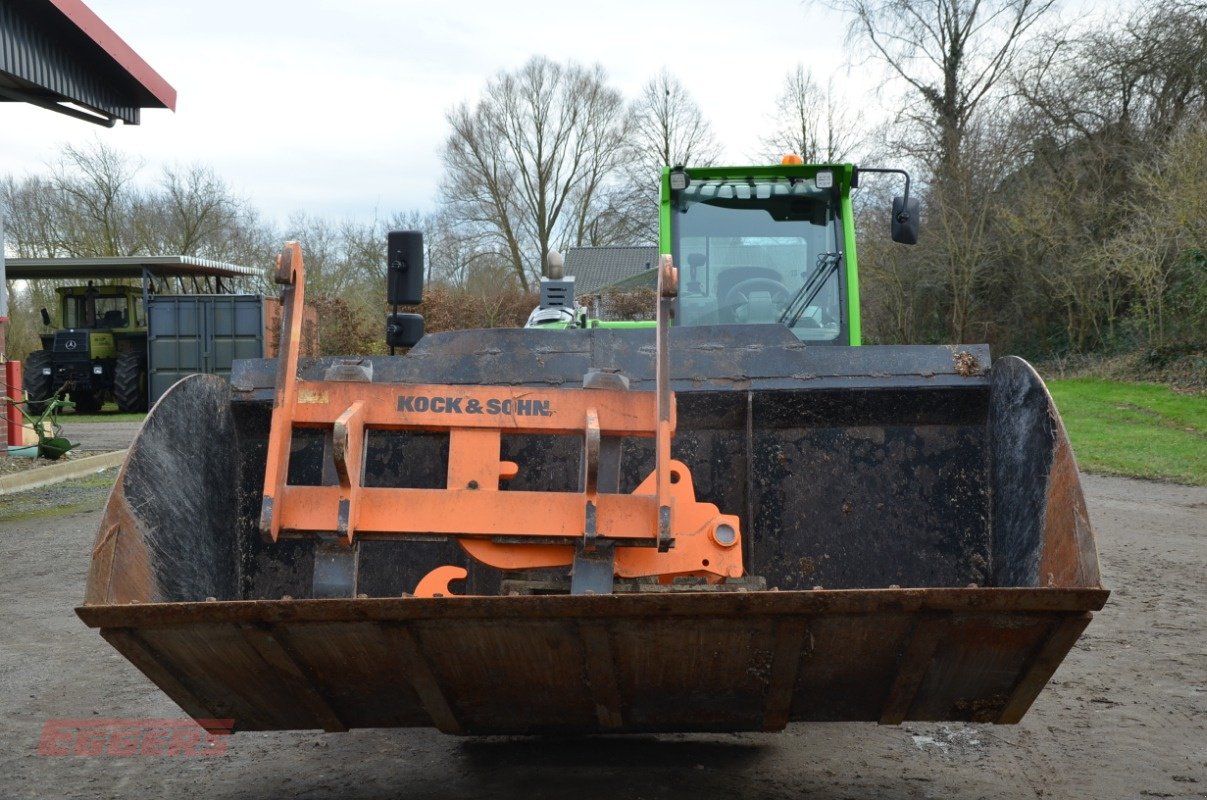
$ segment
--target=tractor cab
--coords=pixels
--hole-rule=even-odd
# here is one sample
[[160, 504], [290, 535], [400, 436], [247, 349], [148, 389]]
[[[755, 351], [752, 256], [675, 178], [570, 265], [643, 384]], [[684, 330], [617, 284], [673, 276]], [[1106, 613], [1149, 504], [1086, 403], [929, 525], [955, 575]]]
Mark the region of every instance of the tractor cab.
[[[660, 251], [671, 255], [681, 270], [677, 326], [697, 326], [727, 324], [779, 324], [787, 326], [799, 340], [816, 344], [860, 344], [860, 326], [857, 267], [851, 194], [862, 172], [900, 171], [857, 168], [852, 164], [806, 165], [791, 155], [780, 165], [745, 167], [668, 168], [663, 172]], [[908, 201], [908, 175], [905, 196], [894, 201], [894, 240], [912, 244], [917, 235], [917, 201]]]
[[145, 314], [142, 291], [139, 287], [125, 286], [107, 286], [97, 287], [90, 284], [86, 286], [62, 287], [58, 289], [63, 327], [70, 330], [104, 330], [145, 328]]
[[849, 339], [848, 287], [843, 285], [843, 213], [839, 193], [833, 190], [833, 178], [823, 187], [812, 179], [785, 176], [766, 176], [737, 182], [723, 177], [709, 177], [688, 181], [683, 189], [673, 192], [670, 205], [671, 251], [675, 263], [682, 267], [678, 323], [684, 326], [727, 324], [784, 324], [799, 338], [814, 343]]
[[[678, 327], [762, 324], [787, 326], [797, 339], [813, 344], [859, 345], [861, 340], [859, 297], [852, 193], [863, 173], [895, 173], [905, 177], [905, 194], [893, 200], [891, 227], [894, 242], [915, 244], [918, 233], [918, 201], [909, 197], [909, 175], [898, 169], [859, 168], [851, 164], [806, 165], [796, 156], [787, 156], [782, 164], [744, 167], [675, 167], [662, 170], [659, 253], [669, 254], [680, 271], [674, 323]], [[549, 271], [552, 277], [542, 280], [542, 300], [525, 327], [565, 328], [584, 327], [652, 327], [652, 323], [591, 320], [573, 300], [573, 282]], [[623, 282], [626, 289], [652, 288], [656, 269]]]

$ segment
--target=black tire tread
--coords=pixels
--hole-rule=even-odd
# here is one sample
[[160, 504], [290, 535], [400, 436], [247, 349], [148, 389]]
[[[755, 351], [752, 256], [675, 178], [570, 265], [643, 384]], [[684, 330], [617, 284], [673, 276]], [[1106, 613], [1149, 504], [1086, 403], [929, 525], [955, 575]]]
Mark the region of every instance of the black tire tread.
[[28, 407], [29, 413], [36, 415], [41, 413], [45, 401], [51, 397], [53, 389], [53, 376], [42, 375], [42, 370], [53, 365], [52, 352], [45, 350], [39, 350], [29, 354], [23, 365], [23, 388], [29, 400]]
[[118, 355], [114, 371], [114, 394], [119, 410], [123, 412], [140, 412], [146, 410], [147, 399], [145, 375], [146, 369], [144, 357], [136, 351], [128, 351]]

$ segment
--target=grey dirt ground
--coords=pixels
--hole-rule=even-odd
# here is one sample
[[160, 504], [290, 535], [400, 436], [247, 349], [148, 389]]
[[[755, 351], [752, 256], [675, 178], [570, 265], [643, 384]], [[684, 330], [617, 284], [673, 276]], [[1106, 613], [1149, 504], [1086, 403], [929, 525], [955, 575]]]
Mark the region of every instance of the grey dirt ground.
[[1020, 726], [918, 725], [887, 729], [868, 724], [794, 725], [781, 734], [570, 739], [456, 739], [428, 731], [365, 731], [328, 735], [312, 732], [237, 735], [227, 740], [228, 753], [213, 757], [80, 758], [38, 756], [37, 745], [47, 719], [184, 716], [155, 687], [75, 616], [106, 485], [105, 478], [61, 485], [50, 499], [10, 497], [0, 507], [0, 690], [4, 723], [0, 731], [0, 797], [263, 798], [610, 798], [790, 797], [795, 798], [1207, 798], [1207, 490], [1092, 476], [1084, 479], [1110, 599]]
[[95, 452], [105, 452], [119, 450], [129, 447], [136, 433], [142, 425], [142, 421], [116, 421], [75, 423], [68, 416], [62, 419], [63, 435], [80, 446], [76, 450], [85, 455]]

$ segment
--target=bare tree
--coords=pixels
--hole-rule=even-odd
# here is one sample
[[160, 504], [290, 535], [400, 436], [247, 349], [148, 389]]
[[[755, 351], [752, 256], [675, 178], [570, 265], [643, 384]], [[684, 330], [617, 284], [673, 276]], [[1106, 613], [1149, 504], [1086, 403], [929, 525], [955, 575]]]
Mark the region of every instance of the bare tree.
[[[721, 152], [710, 125], [682, 83], [664, 68], [647, 82], [629, 110], [629, 142], [624, 153], [624, 185], [613, 197], [613, 210], [617, 217], [611, 230], [623, 232], [627, 239], [624, 243], [657, 242], [658, 236], [659, 180], [663, 167], [676, 165], [705, 166], [715, 163]], [[621, 220], [628, 216], [628, 226]]]
[[868, 42], [875, 54], [916, 92], [924, 111], [921, 120], [928, 130], [934, 171], [938, 177], [957, 167], [965, 134], [979, 106], [1009, 71], [1025, 35], [1052, 7], [1057, 0], [826, 0], [830, 6], [853, 16], [850, 28], [850, 39]]
[[762, 155], [769, 159], [777, 159], [787, 153], [799, 154], [807, 163], [838, 163], [848, 158], [860, 142], [855, 123], [835, 93], [831, 78], [823, 88], [803, 65], [799, 65], [786, 75], [782, 92], [777, 99], [772, 133], [762, 139]]
[[218, 255], [223, 250], [222, 241], [229, 230], [238, 224], [242, 205], [226, 184], [210, 167], [195, 164], [186, 168], [170, 166], [163, 169], [160, 185], [160, 206], [166, 219], [165, 251], [175, 254], [190, 255]]
[[496, 239], [454, 219], [448, 209], [424, 215], [416, 212], [396, 216], [391, 225], [392, 229], [419, 229], [424, 231], [428, 282], [432, 285], [440, 285], [459, 290], [467, 290], [471, 286], [485, 288], [493, 285], [495, 289], [506, 288], [518, 283], [508, 255], [495, 246]]
[[531, 277], [542, 273], [545, 254], [553, 245], [575, 240], [597, 206], [606, 178], [615, 167], [624, 138], [621, 95], [607, 85], [603, 69], [558, 64], [538, 56], [513, 73], [501, 73], [489, 82], [476, 105], [460, 104], [446, 115], [452, 129], [443, 152], [445, 171], [443, 193], [448, 210], [466, 225], [483, 232], [492, 250], [505, 253], [519, 283], [526, 288]]
[[18, 257], [56, 257], [64, 254], [62, 232], [65, 227], [61, 218], [61, 206], [56, 201], [56, 192], [53, 182], [41, 176], [33, 176], [20, 180], [8, 176], [4, 179], [2, 191], [5, 210], [6, 246], [13, 248]]
[[1046, 38], [1019, 71], [1015, 81], [1017, 91], [1024, 99], [1043, 138], [1064, 146], [1077, 139], [1108, 137], [1123, 161], [1147, 154], [1179, 130], [1183, 123], [1202, 114], [1207, 107], [1207, 5], [1198, 0], [1165, 0], [1138, 10], [1125, 20], [1074, 34], [1060, 32]]
[[690, 165], [710, 165], [719, 157], [720, 150], [709, 124], [682, 83], [664, 68], [645, 84], [640, 95], [630, 108], [631, 128], [629, 155], [654, 175], [659, 174], [662, 167], [679, 164]]
[[275, 247], [253, 208], [232, 193], [229, 187], [209, 166], [165, 167], [157, 186], [140, 183], [141, 163], [99, 142], [86, 147], [66, 146], [52, 166], [49, 177], [32, 176], [18, 181], [9, 177], [2, 188], [9, 211], [9, 235], [21, 255], [50, 257], [63, 256], [192, 255], [241, 263], [261, 262]]
[[571, 224], [561, 242], [562, 246], [579, 246], [613, 244], [612, 238], [617, 228], [610, 190], [614, 185], [623, 156], [625, 145], [633, 131], [627, 126], [623, 102], [613, 102], [610, 97], [607, 102], [594, 103], [595, 110], [583, 126], [583, 135], [587, 144], [587, 152], [601, 155], [587, 160], [582, 180], [571, 196], [573, 216]]
[[71, 256], [124, 256], [140, 253], [146, 241], [135, 221], [146, 207], [145, 197], [134, 181], [143, 165], [97, 140], [85, 148], [67, 144], [52, 169], [51, 181], [54, 191], [49, 195], [59, 227], [59, 246]]
[[[342, 223], [325, 218], [296, 212], [290, 217], [285, 238], [301, 242], [306, 259], [307, 291], [317, 297], [345, 297], [364, 284], [376, 273], [374, 261], [385, 260], [377, 227], [373, 222], [367, 225], [346, 221]], [[372, 252], [365, 256], [364, 240], [372, 240]]]
[[925, 198], [927, 234], [916, 255], [924, 258], [940, 294], [925, 316], [934, 322], [925, 338], [958, 342], [987, 336], [993, 308], [986, 300], [993, 277], [1001, 262], [1001, 243], [994, 228], [993, 199], [1002, 179], [1018, 163], [1001, 89], [1032, 29], [1053, 6], [1057, 0], [826, 0], [830, 6], [852, 15], [849, 40], [870, 45], [870, 53], [910, 88], [902, 117], [911, 124], [920, 145], [915, 153], [925, 166], [917, 190]]

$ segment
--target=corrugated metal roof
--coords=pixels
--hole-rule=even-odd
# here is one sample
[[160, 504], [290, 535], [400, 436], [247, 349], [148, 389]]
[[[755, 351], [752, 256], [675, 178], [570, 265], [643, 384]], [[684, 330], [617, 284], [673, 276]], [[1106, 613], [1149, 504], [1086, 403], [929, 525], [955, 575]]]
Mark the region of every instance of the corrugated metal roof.
[[[140, 108], [175, 108], [176, 91], [80, 0], [0, 0], [0, 100], [28, 102], [103, 124], [118, 118], [129, 124], [139, 124]], [[98, 117], [59, 104], [69, 102], [94, 111]]]
[[594, 247], [568, 248], [565, 257], [565, 274], [575, 276], [576, 294], [580, 295], [591, 294], [612, 284], [632, 277], [656, 266], [658, 261], [658, 248], [654, 246], [638, 246], [634, 247]]
[[136, 256], [131, 257], [61, 258], [23, 258], [5, 259], [7, 278], [13, 280], [90, 278], [141, 278], [144, 268], [155, 277], [186, 277], [191, 276], [232, 278], [261, 276], [263, 272], [258, 269], [188, 256]]

